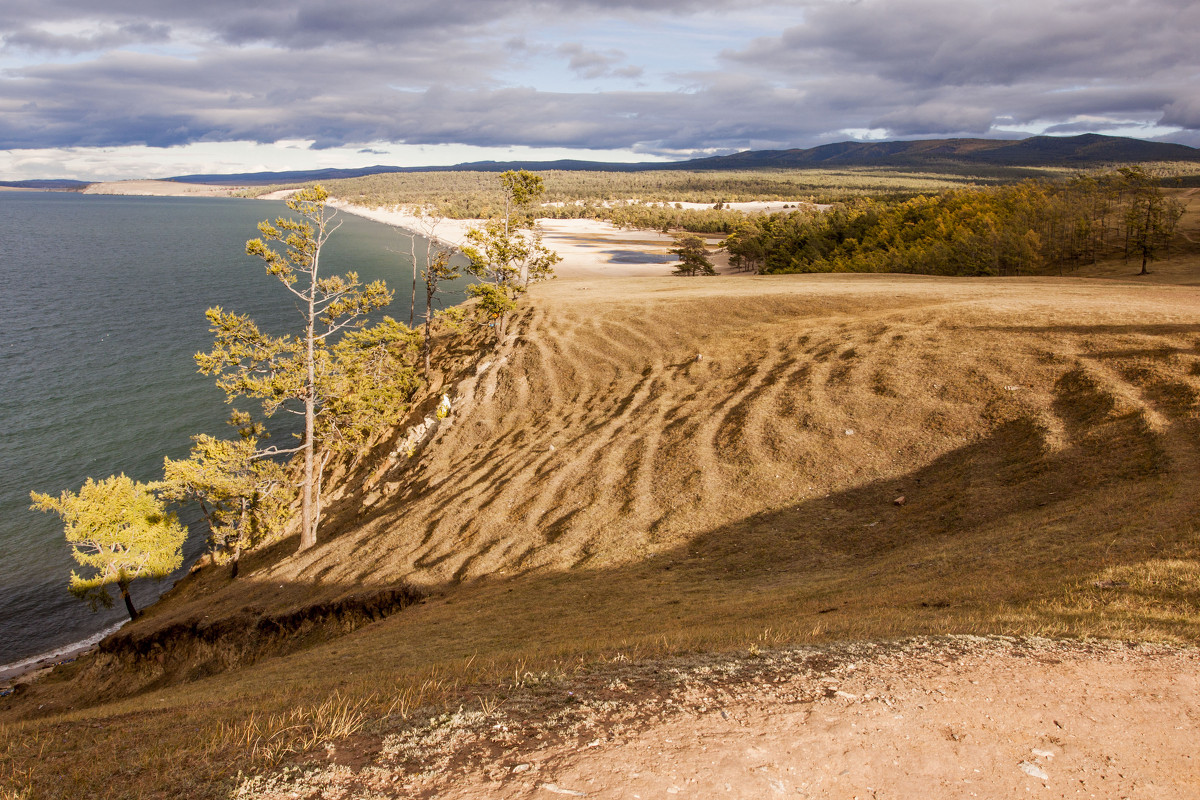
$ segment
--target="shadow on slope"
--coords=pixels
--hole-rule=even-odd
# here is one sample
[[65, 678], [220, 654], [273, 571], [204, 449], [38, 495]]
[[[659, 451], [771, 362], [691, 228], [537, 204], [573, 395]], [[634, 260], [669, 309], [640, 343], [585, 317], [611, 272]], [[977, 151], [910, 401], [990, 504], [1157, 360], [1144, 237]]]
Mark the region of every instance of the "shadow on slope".
[[[893, 638], [926, 633], [1004, 633], [1200, 641], [1200, 480], [1196, 392], [1175, 391], [1169, 403], [1137, 406], [1090, 360], [1062, 373], [1053, 386], [1053, 407], [1067, 433], [1066, 445], [1032, 415], [1003, 421], [985, 435], [913, 469], [712, 526], [679, 545], [623, 565], [541, 571], [438, 585], [426, 597], [372, 622], [369, 615], [329, 618], [276, 639], [261, 640], [262, 620], [285, 618], [325, 597], [392, 592], [396, 584], [288, 581], [252, 574], [233, 589], [262, 605], [207, 619], [202, 605], [184, 606], [191, 621], [175, 613], [50, 676], [20, 695], [0, 700], [0, 719], [28, 719], [21, 740], [44, 743], [20, 764], [36, 794], [111, 794], [115, 784], [129, 795], [224, 797], [221, 780], [237, 769], [260, 767], [255, 725], [337, 700], [368, 727], [357, 748], [368, 754], [415, 709], [490, 702], [509, 685], [547, 682], [593, 663], [691, 651], [718, 651], [789, 642]], [[203, 581], [214, 592], [229, 580], [216, 570]], [[1153, 387], [1154, 359], [1134, 376]], [[85, 751], [92, 766], [79, 767], [78, 753]], [[220, 642], [206, 641], [206, 631], [220, 631]]]
[[1078, 368], [1060, 377], [1055, 402], [1073, 436], [1070, 448], [1051, 449], [1046, 430], [1028, 418], [999, 424], [991, 434], [906, 474], [746, 517], [698, 534], [690, 542], [622, 567], [540, 572], [436, 587], [426, 598], [399, 586], [324, 586], [343, 600], [304, 605], [313, 584], [272, 585], [250, 576], [236, 588], [260, 602], [218, 619], [177, 618], [108, 639], [100, 653], [63, 672], [79, 679], [73, 687], [55, 680], [32, 691], [42, 704], [96, 702], [238, 668], [273, 686], [313, 681], [329, 690], [346, 685], [345, 674], [323, 668], [333, 647], [351, 675], [396, 675], [471, 657], [504, 662], [596, 657], [617, 651], [648, 652], [737, 647], [768, 634], [774, 642], [835, 638], [884, 638], [944, 632], [1110, 635], [1196, 640], [1200, 587], [1159, 575], [1140, 581], [1105, 577], [1173, 562], [1167, 573], [1194, 571], [1200, 551], [1196, 522], [1200, 496], [1194, 392], [1165, 429], [1155, 430], [1142, 411], [1122, 410], [1100, 383]]

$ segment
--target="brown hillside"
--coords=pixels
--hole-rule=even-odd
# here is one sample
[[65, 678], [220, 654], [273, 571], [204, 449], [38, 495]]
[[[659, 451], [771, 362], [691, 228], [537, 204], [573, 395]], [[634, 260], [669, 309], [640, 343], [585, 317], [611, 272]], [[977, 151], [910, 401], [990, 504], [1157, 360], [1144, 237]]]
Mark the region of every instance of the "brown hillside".
[[[953, 607], [963, 628], [1077, 631], [1070, 606], [1117, 599], [1121, 590], [1093, 598], [1085, 588], [1153, 557], [1191, 552], [1196, 508], [1196, 409], [1200, 391], [1200, 297], [1190, 288], [1046, 279], [947, 280], [889, 275], [565, 282], [537, 288], [516, 341], [459, 390], [452, 426], [413, 460], [392, 454], [342, 486], [330, 507], [324, 547], [258, 567], [245, 581], [229, 582], [223, 570], [205, 570], [125, 638], [182, 620], [278, 613], [405, 583], [436, 592], [480, 579], [608, 581], [658, 555], [676, 590], [694, 597], [760, 594], [747, 618], [775, 626], [802, 610], [843, 609], [848, 632], [889, 632], [912, 606]], [[1194, 620], [1157, 612], [1118, 623], [1091, 617], [1081, 630], [1104, 632], [1111, 623], [1156, 636], [1193, 636]], [[643, 611], [637, 582], [627, 588], [630, 617], [659, 625], [661, 609]]]
[[[894, 586], [897, 570], [933, 579], [956, 569], [956, 595], [1012, 591], [1011, 602], [1025, 601], [1020, 572], [1054, 574], [1064, 590], [1127, 551], [1176, 540], [1195, 516], [1196, 406], [1200, 391], [1200, 296], [1189, 288], [1054, 280], [944, 280], [914, 277], [824, 276], [567, 282], [538, 288], [515, 341], [457, 401], [453, 425], [417, 458], [392, 457], [362, 480], [347, 481], [330, 510], [325, 547], [260, 569], [246, 582], [230, 583], [217, 573], [203, 582], [204, 613], [251, 602], [267, 610], [402, 582], [430, 588], [533, 572], [619, 570], [657, 553], [738, 578], [779, 573], [811, 590], [825, 574]], [[163, 621], [188, 613], [182, 598], [158, 612]], [[286, 588], [254, 593], [257, 583]]]
[[[5, 702], [0, 718], [40, 717], [54, 744], [31, 768], [30, 785], [52, 786], [62, 770], [76, 770], [74, 792], [108, 785], [105, 748], [137, 751], [135, 772], [151, 785], [218, 784], [255, 739], [245, 709], [264, 715], [321, 704], [335, 689], [381, 726], [398, 725], [397, 703], [456, 702], [499, 689], [506, 675], [572, 669], [599, 659], [771, 643], [949, 633], [1091, 635], [1195, 642], [1200, 596], [1198, 404], [1200, 400], [1200, 292], [1189, 286], [1078, 279], [945, 279], [887, 276], [776, 276], [755, 278], [566, 280], [535, 288], [510, 345], [456, 392], [453, 423], [411, 461], [384, 443], [332, 500], [322, 546], [292, 558], [293, 540], [248, 559], [237, 582], [222, 568], [205, 567], [122, 635], [118, 651], [82, 661]], [[288, 618], [324, 602], [329, 618], [282, 649], [237, 650], [222, 639], [169, 652], [149, 645], [153, 632]], [[379, 598], [403, 582], [429, 594], [419, 605], [381, 608]], [[99, 719], [116, 727], [102, 744], [87, 740], [78, 719]], [[96, 752], [95, 765], [79, 772], [69, 753], [85, 744]], [[162, 690], [84, 711], [81, 706], [146, 688]], [[336, 600], [355, 596], [360, 617], [339, 616]]]
[[[598, 568], [633, 562], [763, 514], [802, 516], [791, 557], [830, 558], [832, 540], [901, 538], [1010, 523], [1014, 514], [1055, 518], [1065, 502], [1085, 517], [1111, 504], [1100, 494], [1081, 505], [1079, 496], [1118, 482], [1182, 468], [1192, 459], [1190, 421], [1200, 383], [1190, 373], [1197, 354], [1196, 295], [1188, 290], [1046, 282], [947, 282], [916, 278], [837, 277], [802, 280], [773, 279], [565, 284], [541, 290], [507, 362], [482, 388], [482, 394], [414, 470], [400, 464], [380, 482], [385, 500], [355, 530], [305, 564], [289, 565], [288, 578], [318, 573], [333, 583], [387, 583], [404, 578], [426, 585], [539, 568]], [[1047, 499], [1067, 494], [1051, 513], [1030, 510], [1029, 485], [1013, 496], [1006, 489], [1035, 480]], [[855, 509], [852, 518], [813, 513], [841, 494], [835, 505]], [[847, 535], [856, 527], [881, 527], [867, 537]], [[890, 504], [899, 493], [908, 496], [903, 508]], [[353, 555], [371, 552], [369, 567]]]

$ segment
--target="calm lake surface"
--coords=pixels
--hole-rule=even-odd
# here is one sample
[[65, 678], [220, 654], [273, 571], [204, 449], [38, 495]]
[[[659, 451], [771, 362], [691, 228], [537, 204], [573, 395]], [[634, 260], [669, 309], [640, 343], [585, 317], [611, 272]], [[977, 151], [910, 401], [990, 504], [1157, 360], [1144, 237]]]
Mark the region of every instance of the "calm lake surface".
[[[224, 422], [231, 410], [211, 379], [197, 373], [191, 356], [212, 346], [203, 312], [212, 305], [248, 314], [265, 329], [278, 333], [295, 330], [300, 318], [291, 295], [243, 250], [260, 220], [290, 213], [282, 202], [231, 199], [153, 198], [0, 191], [0, 407], [0, 666], [20, 661], [107, 631], [126, 617], [122, 604], [95, 613], [66, 592], [73, 563], [58, 516], [29, 510], [30, 489], [57, 495], [62, 489], [77, 490], [87, 476], [99, 479], [118, 472], [143, 481], [159, 478], [164, 456], [185, 457], [194, 433], [233, 434]], [[323, 275], [356, 270], [363, 281], [385, 279], [398, 299], [384, 312], [407, 323], [412, 280], [407, 237], [394, 228], [344, 214], [322, 257]], [[175, 577], [160, 582], [137, 581], [133, 595], [140, 608], [171, 586]], [[203, 550], [203, 537], [193, 523], [184, 568]], [[461, 301], [461, 280], [444, 297], [447, 304]]]

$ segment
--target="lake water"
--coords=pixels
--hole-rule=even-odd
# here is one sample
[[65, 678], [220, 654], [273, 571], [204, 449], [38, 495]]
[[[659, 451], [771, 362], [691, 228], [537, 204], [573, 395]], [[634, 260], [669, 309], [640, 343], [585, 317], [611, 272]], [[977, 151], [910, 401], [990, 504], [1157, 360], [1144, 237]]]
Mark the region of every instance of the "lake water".
[[[210, 378], [197, 373], [191, 356], [213, 344], [203, 312], [212, 305], [247, 314], [273, 333], [296, 330], [300, 318], [290, 294], [243, 250], [260, 220], [289, 213], [282, 202], [231, 199], [151, 198], [0, 191], [0, 455], [0, 666], [41, 654], [112, 628], [126, 617], [122, 604], [95, 613], [66, 592], [73, 563], [58, 516], [29, 510], [30, 489], [57, 495], [62, 489], [77, 490], [87, 476], [98, 479], [121, 472], [142, 481], [158, 479], [164, 456], [186, 457], [194, 433], [228, 434], [228, 406]], [[407, 237], [394, 228], [344, 214], [322, 257], [323, 275], [356, 270], [364, 282], [383, 278], [398, 294], [386, 313], [407, 323], [412, 271]], [[134, 599], [142, 607], [171, 585], [173, 579], [135, 582]], [[202, 551], [204, 538], [193, 525], [185, 567]], [[461, 300], [461, 280], [445, 296], [446, 304]]]

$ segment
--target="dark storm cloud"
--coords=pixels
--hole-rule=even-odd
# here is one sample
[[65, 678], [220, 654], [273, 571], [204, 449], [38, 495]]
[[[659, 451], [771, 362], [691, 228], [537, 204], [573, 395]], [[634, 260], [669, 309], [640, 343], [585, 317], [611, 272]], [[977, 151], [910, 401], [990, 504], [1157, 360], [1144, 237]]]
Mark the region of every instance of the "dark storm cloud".
[[444, 38], [465, 30], [484, 31], [498, 22], [520, 16], [565, 17], [625, 10], [678, 13], [722, 6], [715, 0], [440, 0], [436, 2], [361, 0], [209, 0], [160, 0], [150, 3], [139, 0], [40, 0], [36, 4], [23, 0], [1, 0], [0, 5], [0, 32], [13, 32], [26, 37], [25, 29], [65, 20], [128, 23], [139, 20], [205, 32], [227, 44], [266, 43], [287, 48], [303, 49], [343, 43], [399, 44], [431, 34]]
[[[837, 78], [837, 90], [858, 95], [865, 125], [898, 136], [988, 131], [999, 120], [1066, 124], [1073, 115], [1130, 117], [1196, 128], [1197, 118], [1175, 94], [1198, 70], [1192, 35], [1200, 28], [1200, 5], [1172, 0], [1118, 0], [1114, 2], [943, 2], [939, 0], [864, 0], [860, 2], [811, 4], [804, 14], [802, 23], [723, 55], [729, 63], [784, 81], [807, 75]], [[809, 98], [818, 107], [835, 105], [825, 81]]]
[[112, 26], [106, 29], [85, 34], [56, 34], [29, 28], [16, 29], [5, 35], [4, 42], [8, 47], [37, 51], [79, 53], [91, 52], [122, 47], [133, 44], [162, 43], [169, 40], [170, 30], [167, 25], [142, 22]]
[[[704, 46], [692, 44], [689, 61], [664, 72], [661, 59], [697, 31], [720, 31], [741, 21], [749, 5], [705, 0], [445, 0], [436, 4], [369, 0], [163, 0], [148, 10], [144, 0], [0, 0], [0, 36], [9, 69], [0, 74], [0, 148], [145, 144], [166, 146], [200, 141], [306, 139], [325, 147], [375, 142], [616, 148], [668, 154], [811, 144], [847, 137], [844, 130], [875, 129], [892, 136], [993, 135], [1006, 127], [1039, 124], [1061, 132], [1154, 122], [1200, 130], [1200, 95], [1192, 87], [1199, 63], [1190, 38], [1200, 27], [1200, 5], [1172, 0], [1113, 0], [1109, 2], [942, 0], [776, 0], [772, 18], [757, 8], [760, 26], [778, 19], [778, 32], [719, 55], [719, 65], [692, 63]], [[662, 52], [638, 53], [621, 41], [619, 50], [577, 37], [554, 41], [546, 25], [576, 26], [592, 20], [660, 33]], [[555, 87], [572, 77], [590, 82], [575, 92], [513, 87], [530, 79], [528, 64], [558, 64]], [[656, 89], [640, 89], [629, 79], [644, 79]], [[40, 52], [40, 62], [17, 61]]]

